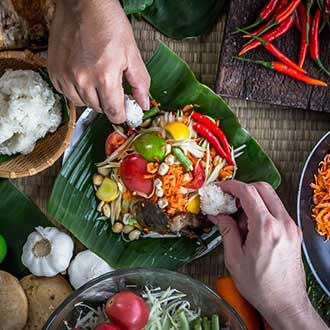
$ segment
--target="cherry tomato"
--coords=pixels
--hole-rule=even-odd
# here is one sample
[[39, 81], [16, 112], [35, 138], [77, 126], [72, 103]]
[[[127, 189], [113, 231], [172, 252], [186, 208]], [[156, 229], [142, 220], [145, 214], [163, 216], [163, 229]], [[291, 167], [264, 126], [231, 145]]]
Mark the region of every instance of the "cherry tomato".
[[155, 132], [147, 132], [149, 133], [145, 133], [136, 139], [134, 146], [137, 152], [145, 159], [150, 162], [154, 162], [155, 161], [160, 162], [164, 159], [165, 153], [165, 140], [161, 137]]
[[148, 175], [147, 166], [148, 162], [140, 155], [136, 153], [131, 153], [124, 158], [121, 163], [119, 169], [119, 173], [122, 180], [127, 189], [132, 192], [140, 192], [150, 196], [153, 190], [153, 179], [146, 179], [144, 175]]
[[105, 311], [108, 317], [122, 329], [125, 330], [139, 330], [143, 329], [146, 325], [148, 321], [149, 315], [149, 310], [147, 305], [143, 299], [139, 296], [129, 291], [123, 291], [116, 294], [106, 302]]
[[113, 153], [116, 150], [125, 142], [127, 138], [126, 138], [117, 132], [113, 130], [112, 134], [111, 132], [107, 138], [105, 145], [105, 152], [107, 157]]
[[108, 323], [101, 323], [95, 326], [94, 330], [120, 330], [122, 329], [118, 326], [114, 324]]
[[205, 177], [205, 171], [200, 161], [195, 165], [193, 172], [193, 175], [194, 177], [192, 181], [185, 185], [186, 188], [195, 189], [199, 189], [204, 183], [206, 178]]

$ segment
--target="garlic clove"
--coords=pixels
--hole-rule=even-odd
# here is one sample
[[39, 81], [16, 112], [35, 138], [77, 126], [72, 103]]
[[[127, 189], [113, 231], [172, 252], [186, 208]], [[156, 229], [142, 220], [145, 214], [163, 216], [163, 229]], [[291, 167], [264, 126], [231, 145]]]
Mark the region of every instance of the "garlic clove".
[[111, 266], [98, 256], [88, 249], [77, 254], [71, 263], [69, 267], [68, 272], [71, 284], [76, 289], [80, 288], [83, 285], [89, 281], [106, 273], [115, 270]]

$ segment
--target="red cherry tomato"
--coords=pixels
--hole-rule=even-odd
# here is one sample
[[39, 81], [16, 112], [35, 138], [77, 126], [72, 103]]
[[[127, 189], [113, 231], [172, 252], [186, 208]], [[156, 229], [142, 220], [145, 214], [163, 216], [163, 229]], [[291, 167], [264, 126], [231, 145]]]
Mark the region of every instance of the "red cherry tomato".
[[124, 158], [121, 163], [119, 169], [119, 174], [123, 182], [128, 190], [132, 192], [141, 192], [147, 195], [151, 194], [153, 190], [153, 179], [146, 179], [144, 175], [148, 175], [147, 166], [148, 162], [140, 155], [136, 153], [131, 153]]
[[194, 177], [192, 181], [185, 185], [185, 187], [192, 189], [199, 189], [204, 183], [206, 178], [205, 177], [205, 171], [201, 163], [201, 161], [199, 161], [195, 166], [193, 171], [193, 175]]
[[122, 329], [125, 330], [139, 330], [143, 329], [146, 325], [148, 321], [149, 315], [149, 310], [147, 305], [143, 299], [139, 296], [129, 291], [122, 291], [122, 292], [115, 294], [112, 298], [108, 300], [105, 307], [105, 311], [108, 317]]
[[122, 329], [118, 326], [114, 324], [108, 323], [101, 323], [95, 326], [94, 330], [120, 330]]
[[117, 132], [113, 130], [112, 134], [111, 132], [107, 138], [105, 145], [105, 152], [107, 157], [110, 155], [122, 145], [127, 139], [128, 138], [126, 138]]

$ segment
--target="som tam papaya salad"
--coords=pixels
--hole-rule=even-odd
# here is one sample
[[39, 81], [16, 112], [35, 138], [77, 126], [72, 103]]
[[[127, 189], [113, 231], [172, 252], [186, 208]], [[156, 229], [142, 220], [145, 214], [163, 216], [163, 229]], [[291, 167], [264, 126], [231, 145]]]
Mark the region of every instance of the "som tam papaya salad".
[[165, 330], [187, 330], [191, 329], [202, 330], [211, 330], [230, 329], [230, 324], [220, 324], [220, 320], [219, 315], [215, 314], [210, 317], [206, 316], [202, 317], [200, 310], [193, 309], [187, 299], [185, 294], [177, 290], [170, 287], [166, 289], [145, 287], [144, 291], [141, 295], [130, 291], [122, 291], [109, 298], [105, 304], [96, 308], [83, 303], [78, 303], [75, 307], [80, 309], [78, 318], [72, 327], [65, 321], [66, 328], [69, 330]]
[[205, 214], [233, 213], [237, 211], [235, 199], [230, 195], [223, 193], [216, 183], [220, 181], [233, 179], [237, 168], [235, 159], [244, 153], [245, 144], [234, 151], [225, 134], [219, 127], [219, 122], [198, 112], [198, 105], [188, 105], [174, 112], [162, 111], [159, 104], [152, 100], [153, 107], [143, 115], [138, 127], [116, 126], [106, 141], [105, 151], [107, 157], [103, 162], [96, 164], [98, 172], [93, 179], [96, 195], [100, 201], [97, 208], [101, 214], [98, 220], [111, 220], [113, 233], [122, 233], [124, 239], [132, 241], [141, 238], [173, 237], [182, 235], [195, 238], [208, 231], [213, 226], [207, 220]]

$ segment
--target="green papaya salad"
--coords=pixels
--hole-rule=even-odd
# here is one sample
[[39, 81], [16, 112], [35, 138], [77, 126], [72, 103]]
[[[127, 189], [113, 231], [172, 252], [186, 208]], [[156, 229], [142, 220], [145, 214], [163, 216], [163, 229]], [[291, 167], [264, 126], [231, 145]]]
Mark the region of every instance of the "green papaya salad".
[[114, 130], [107, 138], [105, 146], [106, 159], [97, 165], [97, 172], [92, 179], [99, 203], [97, 209], [100, 213], [99, 220], [111, 221], [113, 233], [122, 233], [123, 239], [131, 241], [143, 238], [177, 237], [182, 235], [195, 238], [211, 230], [212, 224], [206, 219], [206, 214], [231, 214], [237, 211], [235, 198], [225, 193], [216, 184], [221, 181], [234, 179], [237, 168], [236, 159], [244, 153], [245, 144], [234, 150], [230, 144], [225, 134], [219, 127], [219, 122], [198, 112], [198, 105], [188, 105], [176, 111], [163, 111], [157, 102], [151, 100], [152, 108], [144, 114], [138, 125], [113, 125]]

